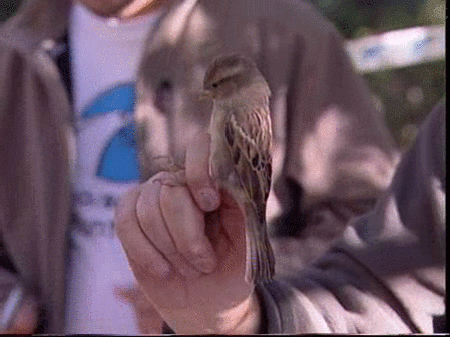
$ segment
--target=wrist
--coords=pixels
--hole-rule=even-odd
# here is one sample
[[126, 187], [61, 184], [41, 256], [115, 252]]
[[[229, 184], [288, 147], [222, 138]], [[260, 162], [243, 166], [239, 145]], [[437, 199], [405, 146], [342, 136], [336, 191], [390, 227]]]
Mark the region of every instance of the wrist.
[[212, 312], [209, 311], [203, 314], [195, 309], [189, 309], [189, 313], [185, 312], [179, 312], [174, 315], [167, 315], [166, 323], [163, 324], [163, 333], [175, 334], [237, 334], [241, 335], [248, 334], [257, 334], [260, 332], [261, 320], [261, 309], [257, 295], [254, 291], [243, 301], [239, 304], [231, 308], [222, 311], [218, 314], [211, 316]]
[[[237, 305], [228, 309], [220, 311], [219, 313], [214, 314], [210, 311], [203, 313], [190, 309], [188, 315], [175, 315], [179, 318], [171, 323], [170, 329], [174, 328], [176, 334], [256, 334], [260, 332], [261, 316], [261, 310], [258, 298], [255, 292], [252, 292], [247, 298]], [[185, 318], [180, 320], [180, 317]]]
[[237, 306], [228, 310], [220, 315], [219, 314], [221, 324], [219, 333], [232, 334], [258, 334], [260, 330], [261, 320], [261, 310], [258, 298], [255, 292], [253, 292], [247, 299]]

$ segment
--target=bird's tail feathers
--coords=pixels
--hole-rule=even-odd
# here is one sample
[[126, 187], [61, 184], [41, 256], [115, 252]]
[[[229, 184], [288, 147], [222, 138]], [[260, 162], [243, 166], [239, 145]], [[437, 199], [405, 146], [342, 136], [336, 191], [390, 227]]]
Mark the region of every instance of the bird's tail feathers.
[[[262, 283], [271, 280], [274, 274], [275, 265], [275, 261], [272, 248], [269, 240], [267, 227], [265, 219], [261, 219], [255, 214], [246, 214], [247, 220], [248, 220], [246, 237], [247, 243], [247, 254], [246, 277], [247, 282], [254, 282], [255, 284]], [[247, 207], [247, 212], [251, 212], [253, 211], [251, 207]]]

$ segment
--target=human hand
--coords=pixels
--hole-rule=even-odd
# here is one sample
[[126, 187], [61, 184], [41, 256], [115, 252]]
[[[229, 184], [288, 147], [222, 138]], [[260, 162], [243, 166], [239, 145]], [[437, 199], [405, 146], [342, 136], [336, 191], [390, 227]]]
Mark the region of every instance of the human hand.
[[259, 308], [256, 296], [253, 292], [254, 286], [245, 281], [246, 253], [245, 223], [243, 214], [235, 200], [223, 192], [219, 195], [209, 174], [208, 166], [210, 138], [205, 133], [196, 137], [187, 149], [185, 169], [176, 173], [170, 172], [160, 172], [145, 183], [129, 192], [120, 203], [116, 211], [117, 234], [121, 241], [131, 267], [141, 287], [167, 324], [178, 333], [256, 333], [259, 325]]
[[137, 287], [117, 287], [115, 290], [115, 295], [122, 300], [131, 304], [134, 308], [136, 314], [137, 322], [139, 329], [141, 334], [161, 334], [162, 331], [163, 321], [153, 305], [146, 297], [144, 293]]

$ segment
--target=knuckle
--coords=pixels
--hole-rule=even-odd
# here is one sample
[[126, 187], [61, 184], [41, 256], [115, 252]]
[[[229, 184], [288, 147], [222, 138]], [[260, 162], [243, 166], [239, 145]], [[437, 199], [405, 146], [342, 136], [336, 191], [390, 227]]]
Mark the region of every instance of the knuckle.
[[166, 171], [160, 171], [151, 177], [146, 183], [153, 183], [153, 182], [158, 180], [162, 178], [166, 178], [171, 176], [171, 173]]
[[178, 249], [182, 255], [189, 259], [195, 260], [205, 255], [205, 251], [204, 246], [201, 241], [202, 240], [189, 240], [191, 241], [186, 240]]
[[170, 261], [172, 261], [178, 258], [180, 254], [180, 253], [173, 245], [169, 245], [162, 251], [164, 252], [164, 256]]

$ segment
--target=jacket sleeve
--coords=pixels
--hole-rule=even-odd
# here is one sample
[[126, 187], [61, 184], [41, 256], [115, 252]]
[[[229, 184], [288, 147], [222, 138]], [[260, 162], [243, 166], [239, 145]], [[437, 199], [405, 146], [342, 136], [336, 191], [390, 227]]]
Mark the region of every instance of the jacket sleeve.
[[[22, 289], [19, 282], [15, 268], [10, 258], [8, 251], [4, 245], [3, 230], [6, 225], [7, 220], [6, 209], [7, 203], [5, 185], [4, 181], [0, 177], [0, 266], [0, 332], [4, 330], [11, 320], [14, 313], [15, 301], [14, 297], [20, 300], [19, 296], [14, 296], [14, 292], [20, 295]], [[4, 139], [6, 133], [7, 125], [6, 121], [8, 109], [10, 102], [8, 98], [9, 89], [8, 84], [10, 79], [3, 66], [10, 63], [10, 59], [4, 51], [0, 42], [0, 62], [2, 70], [0, 73], [0, 101], [2, 102], [0, 105], [0, 154], [4, 154], [7, 143]], [[6, 160], [2, 159], [0, 165], [0, 171], [3, 177], [6, 167], [3, 166]]]
[[290, 332], [378, 333], [382, 334], [403, 333], [433, 333], [433, 316], [444, 314], [446, 233], [445, 210], [445, 106], [441, 102], [432, 112], [424, 124], [413, 147], [405, 154], [397, 169], [391, 184], [373, 211], [355, 219], [330, 251], [308, 268], [294, 277], [279, 279], [257, 289], [265, 310], [269, 333]]
[[[385, 190], [390, 182], [394, 168], [393, 162], [397, 153], [395, 144], [384, 120], [383, 112], [375, 108], [373, 97], [361, 75], [357, 74], [346, 50], [344, 40], [331, 23], [322, 18], [318, 18], [299, 31], [293, 58], [292, 67], [293, 75], [288, 93], [286, 121], [287, 133], [287, 154], [284, 172], [303, 186], [307, 198], [328, 197], [353, 199], [357, 198], [372, 197], [378, 192]], [[311, 16], [318, 15], [311, 12]]]

